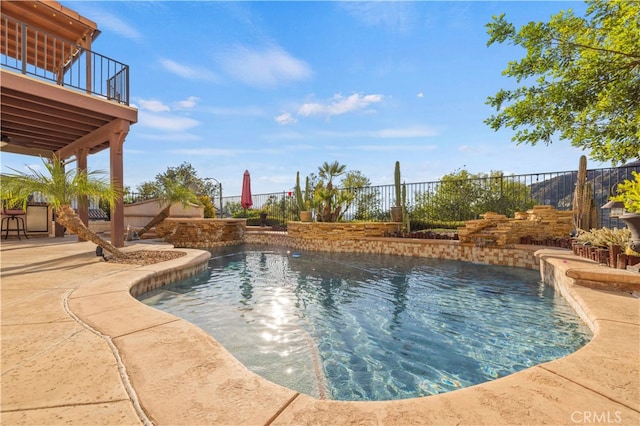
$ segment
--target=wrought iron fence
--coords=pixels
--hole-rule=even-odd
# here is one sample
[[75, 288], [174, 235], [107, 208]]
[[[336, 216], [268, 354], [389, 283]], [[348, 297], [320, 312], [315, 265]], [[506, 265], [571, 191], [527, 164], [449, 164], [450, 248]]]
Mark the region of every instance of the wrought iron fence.
[[[516, 175], [498, 174], [481, 178], [411, 183], [406, 183], [406, 203], [410, 218], [412, 231], [439, 228], [455, 228], [468, 220], [477, 219], [486, 212], [495, 212], [512, 218], [515, 212], [525, 211], [536, 205], [548, 205], [560, 210], [571, 210], [578, 171], [563, 171]], [[269, 225], [286, 225], [287, 221], [299, 220], [299, 212], [295, 196], [290, 190], [276, 193], [252, 194], [253, 206], [246, 211], [240, 206], [241, 195], [222, 197], [223, 216], [248, 217], [256, 223], [259, 212], [266, 212]], [[352, 194], [352, 201], [345, 206], [340, 220], [391, 221], [390, 210], [395, 204], [395, 185], [381, 185], [358, 188], [339, 188]], [[625, 226], [623, 222], [609, 216], [609, 210], [601, 208], [609, 199], [616, 184], [627, 179], [633, 179], [632, 171], [640, 172], [640, 163], [628, 166], [587, 170], [587, 180], [592, 186], [595, 204], [599, 211], [599, 225], [611, 228]], [[143, 201], [145, 197], [129, 192], [125, 197], [125, 203]]]
[[[571, 210], [578, 171], [563, 171], [516, 175], [494, 175], [481, 178], [411, 183], [406, 183], [406, 205], [411, 221], [411, 229], [455, 228], [467, 220], [477, 219], [486, 212], [495, 212], [512, 218], [515, 212], [525, 211], [536, 205], [548, 205], [560, 210]], [[353, 200], [345, 206], [341, 220], [361, 220], [390, 221], [390, 208], [395, 205], [395, 185], [382, 185], [359, 188], [340, 188], [353, 194]], [[592, 186], [595, 204], [599, 211], [599, 225], [609, 227], [625, 227], [623, 222], [609, 216], [609, 210], [601, 208], [609, 199], [616, 184], [626, 179], [633, 179], [631, 171], [640, 171], [640, 163], [628, 166], [587, 170], [587, 180]], [[295, 197], [290, 191], [253, 195], [253, 210], [265, 210], [271, 219], [283, 225], [289, 220], [300, 220]], [[223, 197], [226, 214], [239, 213], [240, 196]]]
[[1, 27], [0, 34], [0, 65], [17, 70], [21, 73], [49, 81], [123, 104], [129, 105], [129, 67], [125, 64], [84, 48], [76, 43], [60, 38], [3, 14], [0, 18]]

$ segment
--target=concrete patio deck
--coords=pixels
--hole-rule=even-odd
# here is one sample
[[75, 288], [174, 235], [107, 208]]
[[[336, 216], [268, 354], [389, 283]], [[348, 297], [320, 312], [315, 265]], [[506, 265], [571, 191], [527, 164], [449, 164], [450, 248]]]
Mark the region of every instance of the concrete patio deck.
[[[569, 285], [564, 290], [583, 312], [594, 331], [594, 339], [576, 353], [491, 382], [440, 395], [400, 401], [370, 402], [321, 401], [274, 384], [248, 371], [211, 337], [187, 322], [141, 304], [128, 293], [134, 284], [179, 277], [179, 270], [204, 264], [209, 253], [185, 249], [186, 257], [146, 267], [107, 263], [96, 257], [94, 244], [75, 242], [75, 236], [55, 239], [3, 240], [0, 247], [1, 265], [1, 424], [156, 425], [307, 424], [333, 425], [352, 424], [404, 425], [409, 424], [609, 424], [640, 425], [640, 300], [627, 292], [616, 292]], [[172, 249], [167, 244], [136, 243], [125, 249]], [[586, 266], [567, 252], [568, 262], [558, 262], [576, 270]]]

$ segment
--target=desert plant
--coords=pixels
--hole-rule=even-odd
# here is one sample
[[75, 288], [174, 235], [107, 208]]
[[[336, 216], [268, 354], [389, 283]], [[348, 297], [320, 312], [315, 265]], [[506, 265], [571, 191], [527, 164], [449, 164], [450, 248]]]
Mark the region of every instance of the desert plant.
[[305, 189], [303, 193], [300, 183], [300, 176], [298, 171], [297, 173], [295, 190], [296, 200], [299, 211], [310, 211], [312, 207], [312, 197], [313, 195], [310, 186], [310, 180], [308, 176], [306, 177], [305, 182]]
[[625, 249], [628, 245], [631, 234], [628, 228], [619, 229], [614, 227], [613, 229], [608, 228], [592, 229], [588, 231], [583, 230], [578, 233], [576, 240], [581, 243], [591, 245], [595, 247], [604, 247], [619, 246]]
[[345, 173], [346, 165], [341, 165], [336, 161], [330, 164], [326, 162], [318, 168], [321, 180], [316, 187], [314, 191], [313, 203], [316, 208], [316, 217], [319, 222], [334, 222], [338, 220], [342, 217], [343, 209], [344, 205], [352, 201], [354, 197], [352, 192], [345, 190], [340, 190], [333, 185], [333, 179]]
[[296, 197], [297, 205], [300, 211], [306, 210], [301, 188], [300, 185], [300, 172], [298, 171], [296, 175], [296, 179], [295, 192]]
[[311, 185], [309, 176], [308, 175], [305, 179], [305, 184], [304, 201], [306, 210], [312, 210], [314, 206], [313, 205], [313, 192], [311, 188]]
[[400, 165], [399, 160], [395, 162], [394, 176], [395, 196], [396, 196], [395, 200], [395, 204], [397, 208], [402, 206], [401, 201], [401, 178]]
[[410, 222], [409, 215], [406, 203], [406, 185], [404, 182], [402, 185], [401, 197], [402, 201], [401, 208], [402, 206], [402, 214], [403, 230], [408, 233], [411, 232], [410, 229]]
[[576, 185], [573, 202], [573, 214], [574, 226], [577, 231], [582, 230], [587, 231], [598, 226], [598, 211], [593, 196], [593, 190], [591, 185], [587, 180], [587, 161], [586, 156], [582, 155], [579, 161], [579, 166]]

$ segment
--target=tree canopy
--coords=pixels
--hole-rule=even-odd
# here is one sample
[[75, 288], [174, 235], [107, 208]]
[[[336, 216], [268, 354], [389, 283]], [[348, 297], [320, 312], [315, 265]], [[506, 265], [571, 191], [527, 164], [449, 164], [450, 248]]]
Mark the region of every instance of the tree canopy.
[[640, 158], [640, 0], [588, 0], [585, 17], [576, 16], [572, 10], [562, 11], [550, 18], [549, 22], [530, 22], [518, 30], [501, 15], [488, 24], [489, 46], [495, 43], [506, 43], [526, 48], [526, 56], [518, 61], [511, 61], [503, 72], [505, 76], [515, 78], [519, 86], [514, 89], [501, 89], [486, 102], [498, 111], [484, 122], [494, 129], [509, 128], [517, 131], [512, 138], [513, 142], [534, 145], [539, 142], [549, 144], [556, 138], [570, 141], [572, 145], [589, 151], [592, 159], [616, 164]]
[[[204, 216], [207, 218], [216, 217], [216, 212], [211, 200], [215, 200], [216, 195], [219, 196], [220, 187], [217, 182], [215, 184], [208, 178], [200, 178], [195, 168], [189, 162], [183, 162], [180, 166], [174, 167], [168, 167], [165, 172], [157, 174], [154, 181], [147, 181], [138, 185], [136, 189], [137, 193], [145, 199], [158, 198], [163, 205], [167, 202], [181, 202], [185, 199], [190, 202], [201, 204], [204, 208]], [[197, 189], [198, 199], [190, 198], [187, 189], [193, 187], [194, 184]]]
[[530, 188], [509, 176], [505, 176], [502, 171], [492, 171], [488, 173], [473, 174], [463, 169], [445, 175], [433, 191], [427, 191], [415, 194], [415, 203], [411, 210], [412, 219], [422, 221], [438, 220], [442, 223], [452, 223], [479, 218], [481, 214], [489, 212], [497, 212], [512, 218], [515, 212], [529, 210], [535, 203], [531, 195]]

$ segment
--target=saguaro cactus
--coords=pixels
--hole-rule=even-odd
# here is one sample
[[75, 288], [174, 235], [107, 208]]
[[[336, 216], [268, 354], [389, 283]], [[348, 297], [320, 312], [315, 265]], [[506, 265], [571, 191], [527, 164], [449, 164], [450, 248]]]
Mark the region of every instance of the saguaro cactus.
[[396, 197], [395, 201], [396, 207], [400, 207], [402, 206], [401, 201], [401, 180], [400, 165], [399, 161], [396, 161], [395, 164], [394, 176], [395, 192]]
[[405, 232], [410, 233], [410, 221], [407, 207], [406, 202], [406, 183], [402, 183], [402, 216], [403, 228]]
[[401, 188], [401, 182], [400, 165], [399, 161], [396, 161], [395, 164], [394, 178], [395, 190], [395, 206], [391, 206], [391, 217], [392, 221], [397, 222], [403, 222], [403, 213], [402, 215], [403, 208]]
[[573, 201], [573, 214], [574, 224], [576, 231], [581, 230], [588, 231], [598, 227], [598, 213], [593, 196], [593, 191], [591, 183], [587, 182], [587, 161], [586, 156], [582, 155], [579, 161], [579, 166], [575, 191]]
[[301, 211], [306, 210], [304, 201], [300, 185], [300, 174], [298, 170], [296, 177], [296, 181], [295, 192], [298, 209]]

